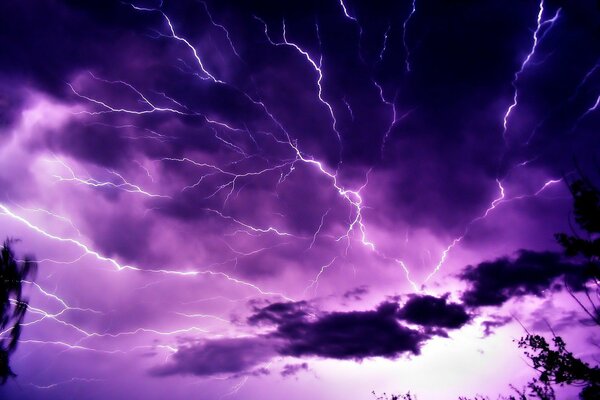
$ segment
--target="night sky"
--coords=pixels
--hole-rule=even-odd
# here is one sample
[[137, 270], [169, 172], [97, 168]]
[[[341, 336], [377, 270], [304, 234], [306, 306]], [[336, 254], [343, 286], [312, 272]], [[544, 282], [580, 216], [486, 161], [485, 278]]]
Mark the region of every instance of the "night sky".
[[441, 0], [372, 1], [347, 0], [281, 1], [101, 1], [3, 0], [0, 5], [0, 236], [21, 239], [14, 247], [18, 255], [32, 254], [39, 264], [37, 280], [24, 283], [30, 306], [19, 346], [10, 363], [19, 377], [0, 389], [5, 399], [373, 399], [371, 392], [414, 392], [422, 399], [451, 399], [461, 395], [509, 393], [509, 384], [522, 385], [535, 375], [514, 340], [530, 331], [550, 336], [552, 329], [564, 337], [575, 355], [591, 359], [599, 350], [589, 342], [594, 332], [579, 322], [586, 316], [559, 284], [566, 279], [576, 291], [584, 286], [580, 268], [564, 257], [553, 233], [570, 232], [572, 199], [565, 181], [581, 173], [599, 176], [600, 9], [595, 1]]

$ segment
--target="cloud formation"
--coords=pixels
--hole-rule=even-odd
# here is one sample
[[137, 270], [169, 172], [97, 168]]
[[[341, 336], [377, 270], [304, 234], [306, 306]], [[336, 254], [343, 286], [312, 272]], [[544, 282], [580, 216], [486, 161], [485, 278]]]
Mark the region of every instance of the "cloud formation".
[[305, 301], [301, 301], [297, 302], [285, 302], [273, 303], [261, 308], [255, 308], [255, 313], [248, 318], [248, 324], [255, 325], [263, 323], [279, 325], [304, 320], [309, 314], [309, 304]]
[[207, 376], [225, 374], [233, 375], [245, 372], [272, 358], [276, 354], [272, 341], [261, 337], [250, 337], [248, 338], [232, 338], [208, 340], [180, 347], [169, 362], [165, 365], [154, 368], [151, 372], [157, 376], [165, 376], [177, 374], [190, 374], [200, 376]]
[[[314, 313], [306, 311], [308, 306], [305, 301], [296, 302], [274, 303], [255, 309], [255, 313], [248, 318], [249, 325], [272, 325], [275, 329], [266, 334], [241, 338], [212, 339], [180, 346], [167, 365], [154, 368], [151, 372], [159, 377], [176, 374], [189, 374], [204, 376], [225, 374], [235, 376], [251, 373], [254, 368], [278, 356], [301, 358], [306, 357], [314, 357], [343, 360], [358, 360], [375, 357], [394, 359], [404, 354], [418, 355], [423, 344], [431, 338], [431, 333], [409, 328], [400, 324], [397, 303], [383, 303], [373, 310], [367, 311], [332, 312], [319, 312], [313, 309]], [[306, 363], [285, 366], [282, 372], [282, 376], [289, 376], [308, 368]]]
[[402, 354], [409, 353], [418, 355], [422, 344], [431, 337], [427, 334], [404, 326], [399, 323], [397, 317], [397, 305], [392, 303], [384, 303], [374, 310], [370, 311], [336, 312], [329, 313], [312, 321], [306, 319], [289, 321], [279, 324], [273, 336], [285, 340], [285, 344], [279, 349], [281, 354], [299, 357], [304, 356], [314, 356], [339, 359], [353, 359], [357, 360], [370, 357], [376, 357], [395, 358]]
[[398, 312], [398, 317], [401, 319], [411, 323], [423, 326], [452, 329], [460, 328], [470, 320], [470, 316], [462, 305], [455, 303], [451, 303], [447, 302], [447, 295], [439, 298], [429, 295], [413, 295]]
[[538, 252], [526, 250], [520, 250], [514, 258], [502, 257], [492, 261], [486, 261], [474, 266], [467, 266], [459, 276], [463, 280], [469, 284], [469, 288], [462, 294], [462, 299], [466, 305], [474, 307], [487, 306], [499, 306], [512, 298], [516, 298], [528, 295], [543, 296], [544, 292], [548, 290], [553, 291], [560, 290], [563, 280], [573, 291], [581, 290], [587, 279], [585, 272], [582, 266], [565, 261], [563, 256], [558, 253], [550, 252]]
[[304, 362], [303, 363], [295, 364], [288, 364], [284, 365], [283, 370], [282, 368], [281, 375], [284, 377], [288, 377], [296, 375], [301, 372], [304, 371], [308, 371], [309, 367], [308, 368], [308, 363]]

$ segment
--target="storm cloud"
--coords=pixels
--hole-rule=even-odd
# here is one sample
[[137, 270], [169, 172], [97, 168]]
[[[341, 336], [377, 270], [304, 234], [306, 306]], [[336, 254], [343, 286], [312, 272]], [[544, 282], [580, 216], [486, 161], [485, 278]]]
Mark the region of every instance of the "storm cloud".
[[166, 376], [176, 374], [191, 374], [199, 376], [207, 376], [223, 374], [233, 375], [245, 372], [270, 359], [276, 354], [273, 345], [269, 340], [259, 337], [253, 338], [225, 339], [211, 340], [179, 347], [176, 353], [172, 356], [172, 360], [164, 366], [154, 368], [151, 372], [158, 376]]
[[[22, 253], [33, 252], [41, 265], [36, 285], [27, 284], [31, 307], [14, 365], [21, 381], [2, 391], [3, 398], [60, 399], [77, 397], [81, 388], [91, 400], [124, 397], [159, 398], [167, 385], [174, 399], [196, 397], [219, 398], [232, 391], [242, 399], [279, 397], [294, 380], [281, 377], [304, 370], [305, 363], [352, 382], [332, 389], [330, 382], [306, 373], [307, 386], [296, 385], [299, 398], [314, 397], [313, 386], [337, 398], [356, 397], [355, 388], [367, 375], [396, 380], [396, 370], [380, 368], [392, 359], [403, 369], [412, 357], [428, 371], [441, 367], [445, 353], [432, 341], [452, 340], [479, 324], [486, 335], [507, 322], [500, 307], [524, 296], [550, 296], [565, 283], [577, 291], [585, 282], [576, 263], [555, 253], [554, 232], [568, 232], [572, 197], [562, 179], [574, 169], [574, 158], [583, 174], [598, 168], [599, 9], [595, 1], [408, 1], [136, 0], [21, 0], [0, 3], [0, 235], [21, 238]], [[437, 398], [428, 382], [413, 377], [423, 371], [410, 367], [402, 381], [421, 386], [425, 397]], [[282, 385], [271, 397], [251, 382], [254, 376]], [[481, 386], [492, 371], [495, 359], [468, 375]], [[507, 381], [518, 368], [504, 368], [501, 377]], [[561, 327], [577, 317], [565, 312]], [[352, 372], [358, 360], [370, 360]], [[352, 368], [330, 368], [335, 362]]]
[[460, 328], [470, 320], [470, 316], [462, 305], [455, 303], [449, 303], [446, 296], [438, 298], [430, 295], [414, 295], [408, 300], [398, 312], [398, 317], [405, 321], [423, 326], [453, 329]]
[[462, 294], [462, 299], [466, 305], [475, 307], [484, 306], [499, 306], [512, 298], [517, 298], [527, 295], [542, 297], [545, 291], [559, 291], [564, 281], [573, 290], [577, 291], [582, 289], [588, 278], [583, 266], [566, 261], [561, 254], [552, 252], [538, 252], [526, 250], [520, 250], [514, 258], [502, 257], [492, 261], [486, 261], [474, 266], [469, 266], [461, 273], [460, 278], [469, 284], [469, 288]]

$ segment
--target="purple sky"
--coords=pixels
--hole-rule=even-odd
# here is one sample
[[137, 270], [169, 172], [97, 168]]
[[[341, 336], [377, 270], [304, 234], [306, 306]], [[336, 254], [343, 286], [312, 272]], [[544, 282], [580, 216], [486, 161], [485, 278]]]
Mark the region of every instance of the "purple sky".
[[3, 1], [0, 15], [0, 236], [18, 238], [17, 254], [34, 254], [40, 268], [35, 282], [25, 284], [31, 305], [19, 347], [11, 360], [18, 377], [0, 389], [3, 398], [28, 399], [258, 399], [371, 399], [371, 392], [415, 392], [423, 399], [451, 399], [461, 395], [509, 393], [509, 384], [521, 385], [534, 375], [514, 341], [528, 330], [548, 335], [550, 325], [585, 359], [598, 350], [588, 342], [592, 334], [578, 322], [584, 317], [567, 293], [554, 287], [563, 277], [581, 286], [577, 266], [562, 257], [552, 234], [569, 230], [571, 198], [564, 180], [576, 171], [597, 172], [600, 77], [600, 11], [595, 1], [398, 1], [133, 1]]

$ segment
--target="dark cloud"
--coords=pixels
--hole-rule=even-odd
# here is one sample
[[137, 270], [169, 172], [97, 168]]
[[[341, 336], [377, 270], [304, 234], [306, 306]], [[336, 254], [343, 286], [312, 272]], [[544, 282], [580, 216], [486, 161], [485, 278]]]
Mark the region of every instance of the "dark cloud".
[[[247, 321], [253, 325], [264, 323], [272, 324], [277, 327], [270, 335], [282, 341], [278, 350], [282, 355], [303, 356], [315, 356], [340, 359], [359, 359], [378, 356], [392, 358], [404, 353], [419, 354], [421, 345], [433, 335], [447, 336], [445, 329], [458, 329], [469, 321], [470, 317], [461, 304], [447, 303], [447, 297], [438, 298], [431, 296], [413, 295], [401, 309], [396, 302], [384, 302], [375, 309], [367, 311], [333, 312], [325, 313], [314, 310], [305, 302], [274, 303], [262, 308], [255, 307], [255, 312]], [[399, 323], [400, 319], [422, 327], [422, 330], [414, 330]], [[364, 287], [359, 287], [358, 293], [363, 294]]]
[[513, 319], [512, 317], [492, 316], [492, 318], [486, 320], [481, 323], [481, 325], [484, 329], [484, 337], [488, 337], [494, 333], [494, 329], [501, 327], [510, 323]]
[[307, 310], [309, 304], [305, 301], [301, 301], [299, 302], [273, 303], [263, 308], [255, 308], [255, 313], [248, 318], [248, 324], [255, 325], [263, 323], [279, 325], [304, 320], [309, 314]]
[[10, 131], [7, 128], [11, 126], [20, 115], [24, 102], [23, 93], [21, 93], [19, 89], [7, 82], [0, 81], [0, 137]]
[[265, 367], [260, 367], [258, 368], [241, 372], [240, 373], [229, 376], [229, 378], [233, 379], [242, 377], [246, 377], [250, 376], [254, 377], [267, 376], [271, 374], [271, 372], [269, 368]]
[[314, 356], [339, 359], [361, 359], [371, 357], [379, 357], [394, 358], [404, 353], [419, 354], [421, 345], [431, 336], [406, 327], [400, 324], [396, 317], [397, 305], [392, 303], [384, 303], [375, 310], [371, 311], [337, 312], [326, 314], [313, 321], [303, 320], [280, 324], [273, 336], [286, 340], [285, 345], [278, 350], [283, 354], [299, 357], [304, 356]]
[[151, 372], [155, 375], [164, 376], [179, 374], [191, 374], [201, 376], [224, 374], [235, 375], [252, 369], [258, 365], [269, 360], [276, 354], [271, 340], [261, 337], [251, 337], [247, 338], [231, 338], [210, 340], [182, 347], [173, 355], [170, 363], [164, 366], [157, 367]]
[[296, 364], [286, 364], [281, 371], [281, 376], [286, 377], [294, 376], [295, 375], [303, 371], [308, 371], [308, 365], [305, 361], [304, 363]]
[[422, 326], [452, 329], [456, 329], [461, 327], [469, 321], [470, 317], [463, 306], [459, 304], [447, 302], [447, 296], [439, 298], [428, 295], [413, 295], [398, 312], [398, 317], [410, 323], [417, 324]]
[[394, 303], [383, 303], [377, 309], [369, 311], [334, 312], [313, 314], [305, 311], [305, 302], [299, 303], [275, 303], [259, 310], [249, 318], [250, 324], [265, 321], [275, 324], [277, 328], [269, 335], [281, 341], [277, 351], [283, 355], [299, 357], [304, 356], [314, 356], [339, 359], [360, 359], [370, 357], [383, 357], [394, 358], [403, 353], [419, 354], [421, 344], [430, 337], [429, 335], [403, 326], [397, 320], [398, 305]]
[[[376, 310], [322, 313], [316, 315], [305, 311], [307, 306], [306, 302], [273, 303], [259, 310], [247, 320], [252, 324], [266, 323], [275, 325], [276, 329], [266, 335], [241, 338], [215, 339], [181, 346], [173, 356], [169, 364], [152, 369], [152, 373], [158, 376], [164, 376], [176, 374], [190, 374], [202, 376], [225, 374], [229, 376], [240, 376], [250, 374], [262, 375], [262, 368], [254, 368], [278, 355], [295, 357], [314, 356], [324, 358], [358, 360], [371, 357], [395, 358], [406, 353], [418, 355], [424, 342], [440, 332], [423, 332], [411, 329], [400, 324], [397, 319], [398, 305], [394, 303], [383, 303]], [[295, 365], [286, 365], [280, 374], [289, 376], [308, 369], [306, 362]]]
[[362, 285], [345, 292], [342, 296], [344, 299], [348, 299], [357, 300], [357, 301], [362, 300], [363, 296], [367, 294], [369, 290], [368, 286], [364, 285]]
[[[448, 295], [437, 297], [429, 295], [412, 294], [401, 308], [396, 300], [383, 303], [373, 310], [341, 312], [321, 312], [305, 301], [274, 303], [261, 307], [257, 303], [253, 304], [254, 313], [246, 320], [251, 325], [270, 325], [274, 327], [272, 331], [261, 336], [237, 339], [217, 339], [180, 348], [170, 365], [153, 370], [156, 375], [184, 374], [189, 373], [201, 375], [228, 374], [232, 376], [241, 376], [251, 374], [262, 375], [264, 368], [254, 368], [276, 356], [306, 357], [311, 356], [330, 359], [357, 360], [374, 357], [395, 358], [403, 354], [418, 355], [424, 343], [435, 336], [448, 337], [446, 329], [459, 329], [473, 319], [462, 304], [448, 302]], [[584, 281], [575, 266], [561, 262], [562, 257], [554, 253], [539, 253], [521, 250], [515, 260], [504, 258], [467, 267], [461, 277], [471, 283], [471, 288], [462, 294], [467, 306], [500, 305], [510, 298], [531, 294], [540, 296], [545, 289], [554, 289], [556, 279], [564, 276], [574, 288], [580, 288]], [[494, 329], [505, 325], [511, 321], [512, 317], [492, 316], [481, 322], [486, 337], [492, 334]], [[281, 372], [284, 377], [291, 376], [308, 369], [307, 363], [285, 365]], [[400, 320], [419, 326], [418, 330], [400, 324]], [[360, 287], [349, 292], [351, 297], [357, 292], [362, 295], [364, 287]], [[486, 295], [488, 290], [493, 292], [493, 296]]]
[[583, 267], [565, 261], [560, 254], [552, 252], [538, 252], [526, 250], [519, 250], [516, 258], [502, 257], [492, 261], [483, 262], [475, 266], [469, 266], [460, 274], [460, 278], [469, 284], [469, 288], [462, 294], [462, 299], [466, 305], [475, 307], [484, 306], [499, 306], [510, 299], [527, 295], [543, 296], [544, 292], [548, 290], [555, 291], [561, 288], [562, 278], [574, 290], [581, 290], [586, 279]]
[[123, 132], [112, 129], [104, 125], [83, 125], [79, 123], [71, 123], [57, 131], [50, 132], [46, 135], [46, 139], [43, 148], [48, 149], [57, 154], [64, 154], [79, 160], [93, 163], [101, 166], [113, 168], [117, 166], [122, 165], [125, 160], [130, 161], [131, 157], [131, 148], [130, 144], [123, 136]]
[[[554, 1], [545, 6], [545, 18], [562, 8], [558, 22], [545, 35], [522, 78], [519, 107], [514, 109], [508, 134], [509, 143], [525, 141], [535, 128], [539, 131], [530, 146], [515, 146], [505, 155], [501, 119], [513, 96], [510, 82], [531, 45], [532, 22], [537, 18], [537, 4], [496, 2], [452, 4], [437, 0], [421, 6], [410, 22], [410, 34], [404, 38], [401, 21], [411, 12], [410, 3], [347, 4], [362, 25], [361, 35], [335, 2], [274, 3], [269, 1], [206, 2], [216, 20], [225, 22], [244, 62], [235, 57], [224, 33], [211, 24], [202, 2], [189, 1], [163, 4], [163, 9], [176, 24], [177, 30], [195, 44], [208, 69], [231, 85], [214, 85], [197, 77], [194, 59], [188, 48], [168, 38], [164, 19], [156, 12], [141, 12], [122, 1], [91, 1], [87, 2], [40, 0], [33, 9], [22, 2], [4, 2], [0, 7], [0, 23], [9, 34], [0, 37], [3, 53], [2, 88], [15, 84], [30, 86], [58, 99], [102, 110], [100, 106], [73, 95], [66, 84], [90, 70], [103, 79], [128, 81], [159, 106], [175, 106], [159, 94], [163, 92], [197, 113], [240, 127], [248, 127], [255, 139], [218, 129], [229, 142], [271, 160], [290, 157], [258, 132], [281, 132], [259, 106], [248, 99], [246, 93], [264, 102], [306, 153], [337, 166], [341, 152], [327, 107], [318, 98], [314, 71], [293, 48], [270, 45], [256, 16], [265, 20], [274, 40], [282, 40], [282, 20], [286, 20], [288, 36], [314, 56], [323, 54], [323, 96], [333, 108], [341, 136], [344, 162], [339, 174], [373, 165], [391, 174], [386, 189], [393, 202], [385, 217], [456, 233], [495, 197], [499, 159], [503, 159], [502, 171], [520, 160], [537, 156], [535, 166], [556, 174], [570, 164], [574, 153], [595, 148], [589, 135], [573, 136], [567, 134], [577, 118], [595, 102], [597, 77], [591, 76], [586, 87], [577, 87], [596, 61], [590, 38], [597, 37], [597, 7], [585, 2]], [[50, 146], [73, 156], [105, 166], [113, 166], [128, 160], [133, 152], [164, 153], [145, 144], [125, 143], [119, 128], [93, 126], [83, 117], [79, 128], [71, 125]], [[166, 115], [131, 116], [120, 124], [134, 124], [159, 131], [165, 120], [174, 120], [186, 127], [169, 149], [171, 157], [197, 148], [215, 154], [223, 151], [223, 142], [216, 139], [202, 116]], [[281, 192], [280, 210], [289, 216], [287, 224], [303, 232], [313, 229], [321, 215], [311, 211], [322, 203], [306, 201], [302, 208], [295, 199], [326, 197], [324, 190], [306, 191], [303, 177]], [[113, 104], [141, 110], [144, 106], [127, 87], [98, 81], [80, 90]], [[179, 198], [170, 215], [186, 218], [210, 192]], [[11, 92], [11, 107], [0, 107], [0, 126], [14, 119], [21, 102]], [[381, 145], [394, 113], [380, 96], [394, 103], [397, 116], [414, 111], [390, 128], [384, 150]], [[111, 122], [110, 114], [93, 117], [99, 123]], [[381, 45], [389, 24], [385, 53]], [[407, 58], [412, 73], [405, 73]], [[396, 22], [389, 20], [389, 15], [399, 16]], [[564, 101], [578, 91], [572, 102]], [[319, 21], [319, 36], [313, 21]]]

